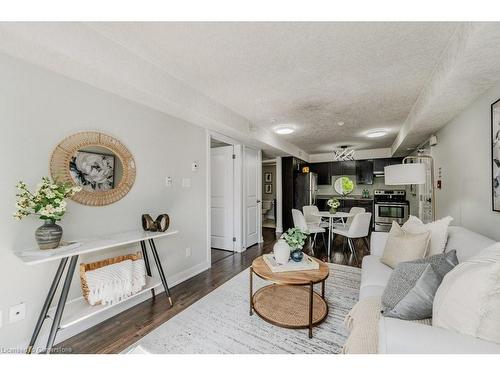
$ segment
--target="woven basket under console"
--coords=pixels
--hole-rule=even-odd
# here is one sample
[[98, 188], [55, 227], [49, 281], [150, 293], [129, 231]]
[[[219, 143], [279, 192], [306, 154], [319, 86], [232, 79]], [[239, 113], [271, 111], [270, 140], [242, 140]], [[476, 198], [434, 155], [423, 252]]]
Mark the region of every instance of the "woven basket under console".
[[[139, 251], [135, 254], [130, 254], [109, 258], [94, 262], [90, 263], [80, 263], [80, 277], [81, 285], [83, 296], [88, 303], [88, 296], [90, 292], [87, 282], [86, 276], [86, 272], [98, 269], [109, 265], [118, 263], [126, 260], [130, 260], [134, 261], [142, 259], [142, 255]], [[95, 305], [101, 304], [101, 301], [95, 303]]]

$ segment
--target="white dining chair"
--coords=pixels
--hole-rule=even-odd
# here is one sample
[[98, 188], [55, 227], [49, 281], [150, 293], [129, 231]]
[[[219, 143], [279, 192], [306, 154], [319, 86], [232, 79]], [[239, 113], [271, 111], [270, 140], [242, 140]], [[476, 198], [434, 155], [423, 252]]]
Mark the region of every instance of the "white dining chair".
[[323, 228], [327, 228], [329, 227], [329, 223], [327, 221], [323, 221], [322, 217], [319, 214], [319, 210], [317, 206], [313, 205], [309, 205], [307, 206], [303, 206], [303, 213], [307, 224], [318, 225]]
[[315, 234], [314, 235], [311, 247], [313, 255], [314, 253], [314, 248], [316, 241], [316, 237], [318, 233], [321, 233], [323, 237], [323, 244], [325, 245], [326, 243], [324, 235], [325, 229], [316, 224], [307, 224], [307, 223], [303, 214], [300, 210], [292, 209], [292, 216], [295, 228], [298, 228], [305, 232], [311, 234]]
[[345, 223], [343, 222], [338, 223], [334, 223], [334, 228], [340, 228], [344, 229], [348, 228], [351, 224], [355, 215], [359, 213], [364, 213], [366, 212], [365, 208], [359, 207], [352, 207], [349, 212], [351, 214], [353, 214], [353, 216], [348, 217]]
[[359, 213], [354, 216], [350, 226], [347, 228], [335, 228], [333, 231], [333, 235], [337, 234], [343, 236], [347, 239], [350, 250], [353, 255], [355, 260], [359, 264], [355, 247], [353, 241], [355, 239], [362, 238], [368, 249], [369, 246], [367, 237], [369, 233], [371, 222], [371, 218], [372, 214], [368, 212]]

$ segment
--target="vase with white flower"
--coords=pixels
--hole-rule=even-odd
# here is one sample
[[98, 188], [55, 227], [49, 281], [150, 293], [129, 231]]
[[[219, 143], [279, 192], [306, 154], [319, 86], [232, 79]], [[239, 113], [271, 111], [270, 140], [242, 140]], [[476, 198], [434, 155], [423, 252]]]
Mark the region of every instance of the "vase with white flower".
[[42, 250], [53, 249], [58, 247], [61, 240], [63, 231], [61, 226], [57, 225], [55, 221], [60, 221], [66, 211], [67, 204], [66, 199], [70, 197], [75, 193], [81, 191], [81, 187], [68, 184], [64, 184], [52, 181], [49, 177], [43, 177], [37, 186], [34, 192], [30, 191], [26, 183], [20, 181], [16, 186], [18, 190], [16, 206], [17, 210], [14, 214], [15, 219], [20, 220], [29, 215], [34, 215], [45, 221], [44, 224], [36, 230], [35, 237], [39, 247]]
[[337, 212], [337, 208], [341, 205], [340, 204], [339, 200], [335, 198], [332, 198], [327, 201], [328, 208], [329, 206], [329, 211], [331, 214], [335, 214]]

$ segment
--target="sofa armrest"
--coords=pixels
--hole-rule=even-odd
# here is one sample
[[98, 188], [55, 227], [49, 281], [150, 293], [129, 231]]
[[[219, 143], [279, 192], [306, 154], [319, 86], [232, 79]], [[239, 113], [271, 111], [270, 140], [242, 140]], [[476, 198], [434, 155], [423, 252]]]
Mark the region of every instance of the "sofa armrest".
[[373, 232], [371, 233], [370, 244], [370, 254], [373, 255], [382, 256], [388, 236], [388, 232]]
[[379, 324], [379, 333], [378, 354], [477, 354], [500, 353], [500, 345], [470, 336], [461, 334], [440, 328], [413, 322], [391, 318], [381, 317]]

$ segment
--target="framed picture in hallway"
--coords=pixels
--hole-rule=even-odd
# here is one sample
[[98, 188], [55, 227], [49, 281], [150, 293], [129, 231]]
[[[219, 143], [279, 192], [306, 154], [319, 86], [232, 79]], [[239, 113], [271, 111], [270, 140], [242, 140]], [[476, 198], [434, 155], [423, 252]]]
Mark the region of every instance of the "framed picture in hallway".
[[491, 144], [492, 150], [491, 154], [492, 160], [492, 210], [500, 212], [500, 99], [491, 105]]
[[265, 182], [268, 183], [272, 182], [272, 173], [270, 172], [266, 172], [264, 176]]
[[272, 184], [266, 184], [265, 187], [265, 194], [272, 194]]

